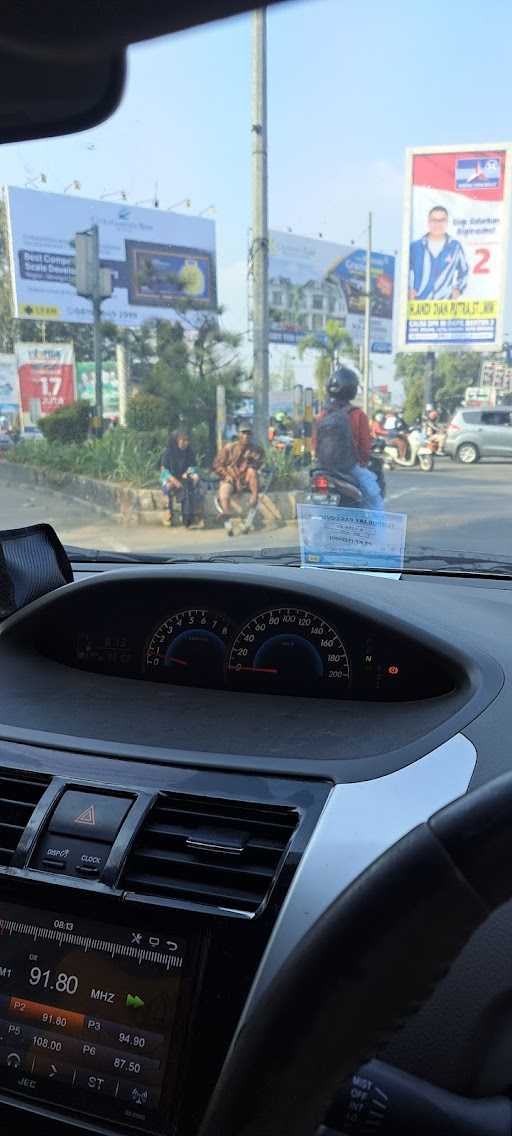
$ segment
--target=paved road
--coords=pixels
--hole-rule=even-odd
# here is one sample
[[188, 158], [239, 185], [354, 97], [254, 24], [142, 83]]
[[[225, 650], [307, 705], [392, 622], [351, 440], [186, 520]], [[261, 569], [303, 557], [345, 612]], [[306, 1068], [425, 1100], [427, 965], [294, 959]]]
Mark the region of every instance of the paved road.
[[[405, 512], [408, 517], [407, 548], [410, 555], [420, 548], [430, 548], [438, 552], [455, 550], [470, 556], [492, 557], [498, 555], [512, 560], [512, 463], [483, 462], [471, 467], [462, 466], [440, 458], [433, 473], [399, 470], [387, 475], [388, 494], [386, 504], [389, 509]], [[85, 503], [71, 502], [52, 492], [44, 493], [40, 489], [0, 486], [0, 523], [3, 529], [45, 520], [52, 523], [65, 543], [127, 552], [170, 553], [287, 546], [297, 544], [297, 527], [290, 524], [278, 530], [259, 532], [229, 540], [221, 529], [186, 532], [180, 529], [126, 527], [91, 512]]]
[[419, 546], [432, 548], [439, 552], [451, 549], [472, 557], [498, 557], [512, 559], [512, 463], [483, 461], [473, 466], [463, 466], [444, 458], [438, 458], [433, 473], [419, 471], [395, 471], [388, 476], [388, 494], [386, 504], [391, 510], [407, 512], [407, 550], [412, 555]]

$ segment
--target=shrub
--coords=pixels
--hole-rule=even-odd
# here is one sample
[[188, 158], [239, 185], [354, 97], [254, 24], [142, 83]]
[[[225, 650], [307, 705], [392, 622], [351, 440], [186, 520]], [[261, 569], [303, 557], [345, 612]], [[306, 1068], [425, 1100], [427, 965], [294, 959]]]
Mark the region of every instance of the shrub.
[[269, 447], [267, 451], [265, 464], [273, 473], [271, 484], [271, 488], [275, 490], [291, 490], [303, 487], [307, 480], [307, 476], [298, 459], [293, 455], [291, 449], [280, 451]]
[[53, 443], [77, 443], [84, 442], [88, 434], [90, 411], [89, 403], [85, 401], [78, 401], [55, 411], [46, 417], [40, 419], [39, 426], [47, 441]]
[[138, 393], [129, 400], [127, 406], [127, 427], [135, 431], [146, 432], [165, 426], [165, 408], [162, 400], [153, 394]]
[[7, 456], [10, 461], [38, 466], [49, 470], [79, 474], [97, 479], [127, 482], [143, 488], [157, 485], [162, 448], [162, 432], [148, 436], [119, 427], [104, 434], [103, 438], [91, 440], [81, 444], [26, 440], [9, 450]]

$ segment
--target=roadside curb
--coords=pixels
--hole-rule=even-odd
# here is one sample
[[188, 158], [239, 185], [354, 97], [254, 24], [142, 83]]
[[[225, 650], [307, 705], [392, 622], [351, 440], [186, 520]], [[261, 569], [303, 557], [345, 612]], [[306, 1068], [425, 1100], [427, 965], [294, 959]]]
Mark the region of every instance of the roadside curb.
[[[107, 517], [116, 523], [128, 526], [162, 526], [167, 515], [167, 511], [162, 493], [158, 488], [139, 489], [128, 484], [108, 482], [60, 471], [54, 471], [4, 460], [0, 462], [0, 484], [19, 486], [33, 486], [43, 490], [51, 490], [74, 502], [86, 503], [96, 513]], [[300, 491], [277, 491], [261, 495], [258, 516], [258, 528], [278, 528], [295, 519], [297, 499]], [[215, 492], [208, 490], [204, 496], [204, 515], [207, 528], [218, 528], [221, 523], [214, 505]]]

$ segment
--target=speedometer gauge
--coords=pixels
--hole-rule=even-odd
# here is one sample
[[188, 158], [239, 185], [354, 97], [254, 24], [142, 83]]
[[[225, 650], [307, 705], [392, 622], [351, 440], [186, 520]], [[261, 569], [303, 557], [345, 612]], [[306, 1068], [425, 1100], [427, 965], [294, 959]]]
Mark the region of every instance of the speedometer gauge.
[[173, 614], [156, 628], [145, 650], [144, 666], [147, 676], [154, 680], [166, 682], [209, 687], [215, 687], [224, 685], [224, 673], [226, 644], [232, 633], [232, 626], [224, 615], [205, 608], [195, 608], [181, 611]]
[[320, 616], [304, 609], [292, 607], [278, 607], [258, 614], [244, 625], [235, 639], [228, 658], [228, 684], [238, 689], [317, 696], [342, 696], [350, 680], [350, 664], [346, 649], [337, 631]]

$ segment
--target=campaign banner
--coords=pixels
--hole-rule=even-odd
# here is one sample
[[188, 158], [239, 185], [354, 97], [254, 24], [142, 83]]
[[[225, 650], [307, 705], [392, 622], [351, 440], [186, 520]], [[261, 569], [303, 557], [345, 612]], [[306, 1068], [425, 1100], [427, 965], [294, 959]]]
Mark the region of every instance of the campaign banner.
[[[366, 279], [366, 249], [272, 230], [269, 234], [269, 338], [272, 343], [296, 344], [306, 336], [314, 334], [321, 340], [326, 337], [327, 320], [337, 320], [346, 328], [356, 346], [362, 345], [364, 336]], [[370, 332], [371, 352], [391, 354], [395, 268], [395, 257], [387, 253], [373, 252], [371, 256], [371, 317]]]
[[23, 415], [35, 423], [40, 418], [75, 401], [74, 350], [72, 343], [17, 343], [16, 350], [20, 403]]
[[8, 353], [0, 353], [0, 413], [13, 415], [19, 413], [18, 380], [16, 358], [14, 354]]
[[138, 327], [147, 320], [163, 319], [193, 327], [201, 320], [203, 311], [217, 307], [215, 236], [215, 224], [211, 219], [159, 210], [9, 186], [6, 190], [7, 219], [15, 317], [49, 321], [53, 320], [90, 324], [93, 318], [91, 301], [78, 295], [74, 286], [74, 239], [76, 234], [98, 224], [100, 265], [113, 273], [113, 294], [102, 303], [102, 318], [124, 327]]
[[399, 328], [399, 350], [422, 351], [450, 347], [481, 351], [498, 350], [502, 347], [507, 255], [511, 149], [509, 144], [458, 147], [419, 148], [407, 151], [407, 162]]
[[[116, 361], [103, 361], [102, 370], [103, 412], [105, 417], [116, 418], [119, 414], [119, 388]], [[94, 407], [96, 402], [95, 389], [95, 365], [93, 361], [76, 362], [76, 375], [77, 399], [87, 401]]]

